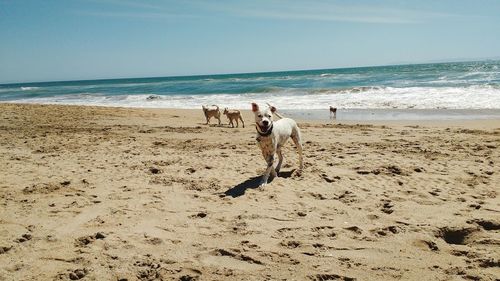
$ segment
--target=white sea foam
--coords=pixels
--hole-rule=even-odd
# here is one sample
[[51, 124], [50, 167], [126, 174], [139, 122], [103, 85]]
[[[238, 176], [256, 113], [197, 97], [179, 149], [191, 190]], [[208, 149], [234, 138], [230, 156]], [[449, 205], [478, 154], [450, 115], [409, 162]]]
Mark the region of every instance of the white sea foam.
[[38, 87], [20, 87], [21, 90], [24, 91], [35, 90], [40, 88]]
[[240, 109], [248, 109], [251, 102], [263, 103], [268, 102], [278, 105], [282, 109], [294, 110], [307, 109], [322, 109], [330, 105], [340, 108], [349, 109], [375, 109], [379, 108], [410, 109], [500, 109], [500, 88], [489, 86], [470, 86], [468, 87], [410, 87], [406, 88], [384, 87], [362, 87], [339, 90], [330, 90], [326, 89], [309, 92], [298, 89], [278, 89], [264, 93], [227, 94], [187, 95], [157, 95], [151, 94], [107, 96], [93, 93], [83, 93], [75, 95], [60, 95], [56, 97], [45, 97], [13, 100], [9, 102], [85, 105], [152, 108], [198, 108], [203, 104], [215, 104]]

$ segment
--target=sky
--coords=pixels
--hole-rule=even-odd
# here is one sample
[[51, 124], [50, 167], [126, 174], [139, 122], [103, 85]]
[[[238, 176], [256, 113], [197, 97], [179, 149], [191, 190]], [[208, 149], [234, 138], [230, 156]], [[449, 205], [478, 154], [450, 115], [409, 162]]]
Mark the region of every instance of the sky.
[[0, 83], [146, 77], [316, 69], [396, 64], [500, 58], [500, 0], [421, 0], [417, 1], [377, 0], [343, 1], [337, 0], [142, 0], [0, 0]]

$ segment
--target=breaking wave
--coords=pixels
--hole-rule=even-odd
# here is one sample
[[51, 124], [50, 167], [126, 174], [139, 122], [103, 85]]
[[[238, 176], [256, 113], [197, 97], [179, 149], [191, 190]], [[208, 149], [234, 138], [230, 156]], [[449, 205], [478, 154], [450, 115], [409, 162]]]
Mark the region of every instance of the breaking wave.
[[288, 89], [278, 88], [264, 92], [237, 94], [229, 94], [225, 93], [200, 95], [168, 95], [146, 94], [124, 95], [108, 95], [97, 93], [85, 93], [47, 97], [41, 97], [12, 100], [8, 102], [29, 103], [56, 104], [85, 105], [148, 108], [199, 108], [201, 104], [218, 104], [225, 107], [241, 109], [248, 109], [251, 102], [268, 102], [278, 105], [282, 109], [322, 109], [331, 105], [339, 108], [352, 109], [382, 109], [386, 108], [399, 109], [500, 109], [500, 87], [486, 85], [485, 86], [451, 87], [409, 87], [405, 88], [389, 87], [355, 87], [343, 89]]

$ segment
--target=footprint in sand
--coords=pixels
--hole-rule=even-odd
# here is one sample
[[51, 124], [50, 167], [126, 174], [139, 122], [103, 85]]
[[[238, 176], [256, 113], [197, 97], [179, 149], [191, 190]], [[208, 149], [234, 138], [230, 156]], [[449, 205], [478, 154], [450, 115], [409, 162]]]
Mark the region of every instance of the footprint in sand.
[[321, 176], [325, 182], [326, 181], [327, 183], [331, 183], [336, 182], [336, 181], [341, 179], [341, 177], [337, 176], [332, 177], [334, 178], [329, 177], [326, 173], [322, 173]]
[[[166, 260], [162, 258], [158, 259], [154, 258], [151, 254], [147, 254], [142, 257], [136, 260], [133, 264], [136, 268], [136, 272], [135, 276], [140, 280], [165, 280], [166, 276], [163, 276], [166, 274], [165, 270], [164, 265], [170, 264], [174, 264], [176, 261]], [[132, 279], [136, 281], [136, 278]]]
[[318, 200], [324, 200], [328, 198], [324, 195], [320, 193], [309, 192], [309, 196], [310, 195], [314, 198]]
[[439, 249], [437, 245], [434, 241], [428, 240], [416, 240], [413, 244], [419, 248], [424, 249], [428, 249], [432, 251], [439, 251]]
[[472, 203], [474, 204], [470, 204], [468, 207], [478, 210], [481, 208], [481, 204]]
[[247, 262], [252, 264], [263, 265], [263, 262], [260, 261], [249, 256], [235, 251], [235, 252], [223, 249], [217, 249], [213, 251], [212, 250], [212, 255], [219, 256], [224, 256], [233, 258], [242, 261]]
[[92, 235], [84, 236], [77, 238], [75, 242], [75, 246], [80, 247], [82, 247], [92, 243], [96, 240], [99, 239], [103, 239], [107, 236], [106, 235], [100, 232], [95, 233], [97, 234]]
[[488, 258], [479, 258], [474, 260], [474, 262], [478, 264], [479, 267], [486, 268], [500, 268], [500, 259], [491, 257], [486, 257]]
[[394, 212], [394, 210], [392, 209], [394, 206], [394, 204], [389, 200], [383, 200], [381, 201], [385, 201], [382, 206], [382, 207], [381, 211], [387, 214], [390, 214]]
[[253, 249], [259, 249], [260, 247], [256, 244], [250, 243], [250, 241], [246, 240], [244, 240], [240, 242], [241, 245], [248, 248]]
[[307, 213], [300, 211], [298, 211], [297, 214], [298, 216], [303, 217], [307, 216]]
[[332, 280], [351, 281], [355, 281], [356, 279], [357, 278], [346, 277], [348, 276], [343, 276], [336, 274], [322, 273], [317, 274], [308, 276], [308, 279], [314, 281], [323, 281]]
[[467, 221], [467, 223], [472, 224], [476, 224], [480, 226], [485, 230], [487, 231], [496, 230], [500, 230], [500, 221], [489, 220], [483, 219], [475, 219]]
[[199, 280], [199, 276], [186, 275], [182, 275], [184, 276], [181, 276], [179, 280], [182, 281], [195, 281]]
[[333, 230], [336, 229], [332, 226], [319, 226], [311, 228], [311, 230], [314, 234], [313, 233], [313, 237], [318, 237], [316, 238], [323, 237], [328, 237], [332, 239], [334, 239], [337, 237], [337, 233]]
[[12, 248], [12, 246], [0, 246], [0, 254], [4, 254], [11, 250]]
[[71, 280], [79, 280], [83, 278], [88, 275], [89, 271], [87, 268], [82, 268], [84, 269], [77, 269], [67, 272], [59, 273], [57, 277], [54, 279], [59, 280], [67, 280], [68, 277]]
[[158, 168], [154, 167], [150, 167], [149, 169], [149, 173], [154, 174], [160, 174], [162, 171]]
[[32, 239], [32, 235], [28, 233], [24, 234], [19, 238], [15, 240], [16, 242], [21, 243], [28, 241]]
[[466, 245], [470, 243], [473, 239], [473, 234], [480, 230], [476, 227], [465, 227], [461, 226], [453, 227], [448, 227], [448, 226], [439, 229], [435, 234], [436, 237], [441, 238], [448, 244], [461, 245]]
[[299, 241], [295, 241], [291, 240], [293, 241], [281, 241], [280, 244], [283, 248], [284, 247], [290, 249], [294, 249], [300, 247], [301, 243]]
[[155, 237], [150, 237], [152, 238], [147, 238], [146, 241], [148, 244], [155, 245], [159, 245], [163, 243], [163, 240], [161, 238]]
[[438, 188], [434, 188], [433, 190], [428, 193], [434, 196], [438, 196], [441, 194], [438, 194], [442, 191]]
[[72, 272], [69, 273], [69, 278], [72, 280], [79, 280], [85, 277], [88, 273], [88, 269], [84, 268], [85, 269], [77, 269]]
[[392, 233], [392, 234], [396, 234], [401, 232], [401, 231], [400, 227], [396, 226], [387, 226], [389, 227], [381, 228], [377, 228], [370, 231], [371, 232], [376, 235], [379, 236], [386, 236]]
[[357, 226], [352, 226], [350, 227], [346, 227], [345, 229], [353, 232], [357, 234], [362, 234], [363, 232], [363, 230]]
[[333, 198], [336, 200], [338, 200], [345, 204], [349, 205], [357, 201], [356, 195], [353, 192], [349, 191], [344, 191], [343, 193]]
[[208, 215], [207, 214], [206, 212], [197, 212], [199, 213], [189, 216], [189, 217], [193, 219], [194, 217], [194, 219], [199, 218], [204, 218]]

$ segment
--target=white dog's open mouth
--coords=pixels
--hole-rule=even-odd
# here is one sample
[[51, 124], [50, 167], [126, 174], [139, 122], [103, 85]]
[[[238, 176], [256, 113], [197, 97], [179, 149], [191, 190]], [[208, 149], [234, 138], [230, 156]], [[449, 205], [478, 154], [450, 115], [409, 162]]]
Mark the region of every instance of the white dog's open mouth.
[[270, 126], [269, 125], [265, 125], [261, 124], [263, 125], [258, 125], [259, 128], [262, 133], [263, 133], [267, 132]]

